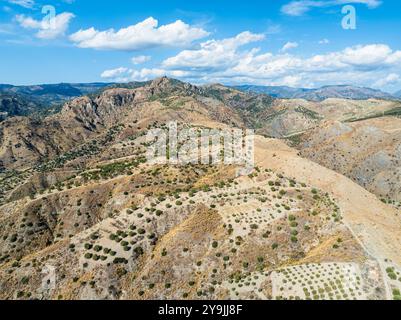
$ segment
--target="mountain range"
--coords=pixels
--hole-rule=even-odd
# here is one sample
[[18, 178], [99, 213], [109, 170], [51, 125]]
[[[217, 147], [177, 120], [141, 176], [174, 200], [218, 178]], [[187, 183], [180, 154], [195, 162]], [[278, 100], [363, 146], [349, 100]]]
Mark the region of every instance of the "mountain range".
[[398, 91], [395, 93], [393, 95], [398, 98], [401, 98], [401, 90], [399, 91]]
[[349, 85], [342, 85], [326, 86], [315, 89], [295, 88], [284, 86], [264, 86], [244, 85], [242, 86], [236, 86], [235, 88], [242, 91], [260, 93], [270, 95], [274, 97], [286, 99], [304, 99], [310, 101], [322, 101], [329, 98], [336, 98], [360, 100], [364, 100], [373, 98], [378, 99], [392, 100], [398, 98], [398, 96], [383, 92], [382, 91], [369, 88], [358, 87]]
[[[75, 98], [86, 95], [92, 95], [100, 92], [108, 88], [121, 88], [132, 89], [149, 84], [149, 82], [133, 82], [129, 83], [88, 83], [76, 84], [70, 83], [50, 84], [23, 86], [16, 86], [4, 84], [0, 84], [0, 121], [11, 116], [46, 115], [53, 113], [61, 108], [63, 103]], [[349, 86], [328, 86], [317, 89], [312, 89], [294, 88], [283, 86], [263, 86], [243, 85], [234, 88], [244, 92], [264, 94], [277, 98], [288, 99], [303, 99], [309, 101], [321, 101], [332, 98], [363, 100], [370, 99], [376, 99], [395, 100], [401, 96], [401, 92], [391, 95], [378, 90]]]
[[[212, 300], [217, 299], [330, 300], [401, 299], [401, 186], [400, 182], [401, 122], [401, 105], [399, 101], [375, 99], [363, 100], [331, 98], [321, 101], [275, 98], [268, 95], [245, 92], [221, 84], [198, 86], [163, 77], [150, 82], [108, 86], [90, 94], [70, 99], [51, 115], [8, 117], [0, 125], [0, 299], [118, 300], [189, 299]], [[150, 142], [146, 138], [149, 129], [166, 130], [170, 121], [176, 122], [179, 129], [207, 130], [254, 129], [255, 167], [245, 175], [238, 164], [162, 164], [148, 160], [146, 156]], [[43, 272], [49, 268], [55, 271], [57, 281], [50, 287], [43, 284]], [[178, 144], [181, 150], [192, 152], [196, 145], [186, 143], [185, 139]]]
[[72, 84], [62, 83], [60, 84], [51, 84], [24, 86], [16, 86], [4, 84], [0, 84], [0, 120], [10, 116], [21, 116], [50, 111], [60, 106], [67, 101], [80, 96], [94, 93], [112, 84], [104, 83]]

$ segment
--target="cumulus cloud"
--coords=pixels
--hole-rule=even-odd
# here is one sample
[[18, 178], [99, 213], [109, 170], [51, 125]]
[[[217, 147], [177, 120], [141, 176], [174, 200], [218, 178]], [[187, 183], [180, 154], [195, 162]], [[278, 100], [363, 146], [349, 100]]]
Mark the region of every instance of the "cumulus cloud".
[[236, 64], [241, 59], [246, 57], [240, 54], [237, 49], [247, 44], [263, 40], [266, 37], [262, 34], [255, 34], [247, 31], [239, 34], [235, 37], [221, 40], [212, 40], [201, 43], [199, 48], [195, 50], [184, 50], [176, 56], [167, 59], [163, 62], [163, 66], [170, 69], [177, 67], [185, 69], [188, 68], [194, 70], [194, 69], [208, 71], [227, 68]]
[[301, 16], [308, 12], [314, 8], [321, 8], [335, 6], [339, 5], [354, 4], [365, 4], [368, 8], [372, 9], [380, 6], [382, 2], [379, 0], [295, 0], [297, 1], [292, 1], [282, 7], [281, 10], [284, 14], [292, 16]]
[[144, 68], [140, 70], [132, 70], [130, 74], [130, 79], [134, 81], [144, 81], [156, 78], [157, 77], [167, 76], [175, 78], [182, 78], [188, 75], [188, 72], [180, 70], [169, 70], [154, 68], [152, 69]]
[[161, 46], [183, 46], [191, 44], [194, 41], [205, 37], [210, 34], [201, 28], [193, 27], [180, 20], [178, 20], [173, 23], [160, 26], [156, 19], [150, 18], [131, 26], [117, 30], [111, 29], [103, 31], [99, 31], [92, 27], [88, 29], [78, 31], [70, 36], [70, 40], [75, 43], [78, 47], [85, 48], [89, 48], [103, 50], [112, 50], [133, 51]]
[[381, 79], [380, 79], [373, 84], [373, 87], [381, 88], [386, 86], [399, 84], [401, 82], [401, 78], [398, 74], [392, 73], [387, 76]]
[[300, 45], [296, 42], [287, 42], [283, 47], [281, 50], [283, 52], [289, 51], [290, 50], [294, 48], [296, 48]]
[[103, 78], [109, 79], [118, 78], [125, 75], [129, 70], [128, 68], [127, 68], [122, 67], [114, 69], [106, 70], [101, 74], [102, 79]]
[[158, 77], [167, 76], [177, 78], [182, 78], [187, 76], [188, 72], [180, 70], [168, 70], [160, 68], [143, 68], [140, 70], [130, 69], [122, 67], [118, 68], [104, 71], [101, 75], [102, 78], [117, 82], [141, 81], [145, 81], [153, 79]]
[[141, 56], [136, 56], [131, 59], [132, 63], [135, 65], [137, 65], [142, 64], [151, 60], [151, 57], [150, 56], [140, 55]]
[[257, 48], [241, 50], [240, 42], [232, 40], [238, 37], [250, 40], [245, 42], [261, 40], [262, 37], [248, 33], [246, 37], [242, 34], [234, 38], [222, 40], [203, 43], [200, 49], [185, 50], [175, 56], [165, 60], [161, 65], [168, 70], [182, 70], [187, 71], [186, 77], [192, 81], [222, 82], [226, 83], [241, 82], [276, 85], [309, 86], [329, 84], [341, 84], [348, 82], [363, 85], [372, 85], [372, 79], [385, 78], [392, 69], [401, 69], [401, 51], [395, 51], [385, 44], [376, 44], [348, 47], [341, 51], [332, 52], [320, 55], [314, 55], [306, 58], [286, 53], [275, 54], [268, 52], [261, 52]]
[[75, 17], [73, 13], [65, 12], [54, 17], [49, 20], [36, 20], [31, 17], [28, 17], [24, 15], [17, 15], [16, 20], [20, 25], [22, 27], [28, 29], [34, 29], [38, 30], [35, 36], [41, 39], [54, 39], [60, 36], [64, 35], [68, 28], [70, 21]]
[[264, 39], [264, 35], [247, 32], [243, 32], [231, 38], [206, 41], [191, 50], [183, 50], [176, 55], [166, 59], [158, 66], [136, 70], [120, 68], [121, 73], [103, 73], [111, 78], [123, 79], [123, 81], [143, 81], [162, 76], [168, 76], [196, 83], [219, 82], [227, 84], [246, 83], [265, 85], [281, 85], [309, 87], [313, 87], [331, 84], [351, 84], [365, 86], [387, 87], [396, 81], [401, 73], [401, 51], [397, 51], [384, 44], [357, 45], [338, 51], [308, 56], [301, 56], [287, 52], [280, 52], [276, 54], [269, 52], [263, 52], [258, 48], [253, 46]]

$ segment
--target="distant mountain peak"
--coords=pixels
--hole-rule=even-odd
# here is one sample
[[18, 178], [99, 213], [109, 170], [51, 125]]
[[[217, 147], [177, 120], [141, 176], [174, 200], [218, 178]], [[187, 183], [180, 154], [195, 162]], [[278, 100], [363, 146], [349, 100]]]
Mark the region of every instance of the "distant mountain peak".
[[401, 98], [401, 90], [400, 90], [396, 92], [392, 95], [395, 96], [397, 98]]
[[396, 98], [388, 93], [375, 89], [350, 85], [329, 85], [314, 89], [300, 88], [295, 88], [284, 86], [259, 86], [245, 85], [234, 87], [240, 90], [250, 92], [263, 93], [274, 97], [286, 99], [303, 99], [311, 101], [322, 101], [331, 98], [335, 98], [359, 100], [375, 99], [392, 100]]

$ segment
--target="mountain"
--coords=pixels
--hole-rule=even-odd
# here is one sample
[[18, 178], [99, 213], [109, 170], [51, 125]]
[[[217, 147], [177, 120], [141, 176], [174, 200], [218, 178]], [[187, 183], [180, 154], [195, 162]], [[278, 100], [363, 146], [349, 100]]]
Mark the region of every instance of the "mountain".
[[[120, 88], [133, 89], [144, 86], [151, 82], [133, 82], [131, 83], [79, 83], [75, 84], [69, 83], [51, 84], [24, 86], [15, 86], [4, 84], [0, 84], [0, 95], [3, 100], [2, 105], [2, 119], [7, 112], [9, 116], [22, 115], [28, 115], [42, 109], [57, 107], [71, 99], [86, 95], [95, 95], [108, 88]], [[259, 86], [245, 85], [234, 88], [240, 91], [249, 93], [264, 94], [277, 98], [290, 99], [303, 99], [311, 101], [322, 101], [329, 98], [338, 98], [360, 100], [370, 99], [372, 98], [390, 100], [395, 98], [387, 93], [367, 88], [362, 88], [350, 86], [328, 86], [317, 89], [310, 89], [294, 88], [283, 86]]]
[[235, 86], [234, 88], [239, 90], [242, 91], [252, 93], [252, 92], [260, 94], [265, 94], [278, 98], [294, 98], [298, 95], [304, 94], [305, 93], [309, 91], [309, 89], [294, 88], [286, 86], [266, 86], [246, 85], [243, 85], [239, 86]]
[[237, 86], [236, 89], [247, 92], [252, 92], [268, 94], [274, 97], [286, 99], [303, 99], [311, 101], [322, 101], [329, 98], [336, 98], [360, 100], [373, 99], [371, 98], [378, 99], [391, 100], [395, 98], [391, 95], [376, 89], [358, 87], [346, 85], [326, 86], [316, 89], [293, 88], [284, 86], [280, 86], [276, 87], [272, 86], [258, 86], [247, 85], [243, 86]]
[[59, 104], [66, 102], [66, 101], [80, 96], [94, 93], [108, 86], [112, 85], [112, 83], [97, 83], [77, 84], [62, 83], [58, 84], [46, 84], [42, 85], [20, 86], [15, 86], [4, 84], [0, 84], [0, 93], [5, 94], [16, 95], [34, 102], [47, 106]]
[[6, 94], [0, 93], [0, 121], [1, 121], [9, 117], [18, 116], [27, 116], [36, 112], [38, 112], [42, 109], [42, 105], [29, 99], [28, 99], [16, 94]]
[[400, 98], [401, 98], [401, 90], [393, 94], [395, 97]]
[[114, 85], [111, 83], [101, 83], [73, 84], [62, 83], [60, 84], [52, 84], [25, 86], [15, 86], [4, 84], [0, 84], [0, 122], [9, 117], [20, 116], [33, 116], [51, 114], [60, 110], [61, 105], [70, 100], [81, 96], [95, 94], [93, 93], [99, 92], [105, 88]]
[[[131, 88], [108, 88], [89, 96], [83, 96], [66, 102], [59, 113], [39, 119], [24, 117], [8, 118], [0, 124], [0, 285], [0, 299], [90, 299], [107, 300], [197, 299], [201, 300], [232, 299], [336, 299], [396, 299], [401, 285], [398, 279], [401, 269], [401, 222], [398, 211], [350, 179], [301, 155], [302, 150], [287, 146], [285, 139], [273, 139], [255, 135], [255, 169], [241, 176], [241, 166], [227, 163], [211, 164], [166, 165], [147, 161], [149, 143], [145, 136], [150, 129], [165, 130], [169, 121], [177, 121], [180, 129], [209, 129], [252, 128], [269, 132], [280, 129], [292, 130], [283, 122], [290, 118], [303, 130], [311, 132], [330, 119], [365, 119], [372, 110], [395, 110], [395, 101], [360, 101], [336, 99], [320, 102], [279, 101], [266, 95], [250, 94], [219, 85], [196, 86], [165, 77]], [[54, 270], [57, 281], [46, 287], [43, 270]], [[193, 151], [196, 146], [184, 142], [179, 145]], [[301, 124], [303, 119], [309, 119], [303, 129]]]

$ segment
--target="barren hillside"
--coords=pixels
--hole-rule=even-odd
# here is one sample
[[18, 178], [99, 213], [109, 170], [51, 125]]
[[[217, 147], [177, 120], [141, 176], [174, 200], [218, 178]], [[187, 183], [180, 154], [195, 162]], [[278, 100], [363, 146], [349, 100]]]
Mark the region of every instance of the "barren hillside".
[[[237, 128], [254, 127], [262, 131], [278, 128], [270, 121], [273, 110], [284, 108], [286, 113], [303, 116], [312, 129], [321, 125], [328, 116], [315, 105], [289, 108], [267, 96], [250, 95], [220, 86], [198, 87], [163, 78], [139, 88], [107, 90], [93, 98], [83, 97], [66, 104], [60, 113], [35, 123], [25, 117], [0, 124], [2, 173], [0, 179], [2, 193], [0, 218], [0, 299], [292, 299], [394, 299], [401, 287], [401, 221], [397, 211], [348, 178], [301, 156], [281, 140], [255, 136], [256, 167], [247, 175], [239, 175], [239, 165], [165, 165], [148, 163], [145, 156], [147, 148], [146, 133], [149, 129], [165, 129], [169, 121], [178, 121], [180, 128]], [[43, 277], [43, 269], [55, 270], [56, 283]], [[392, 126], [387, 121], [386, 133], [397, 135], [397, 122]], [[357, 124], [339, 124], [351, 127], [343, 132], [351, 132]]]
[[395, 200], [397, 202], [401, 201], [400, 176], [401, 142], [400, 119], [393, 117], [384, 117], [351, 123], [329, 122], [309, 132], [301, 138], [305, 141], [299, 145], [302, 155], [311, 159], [316, 162], [339, 172], [351, 178], [359, 184], [375, 194], [385, 201]]

